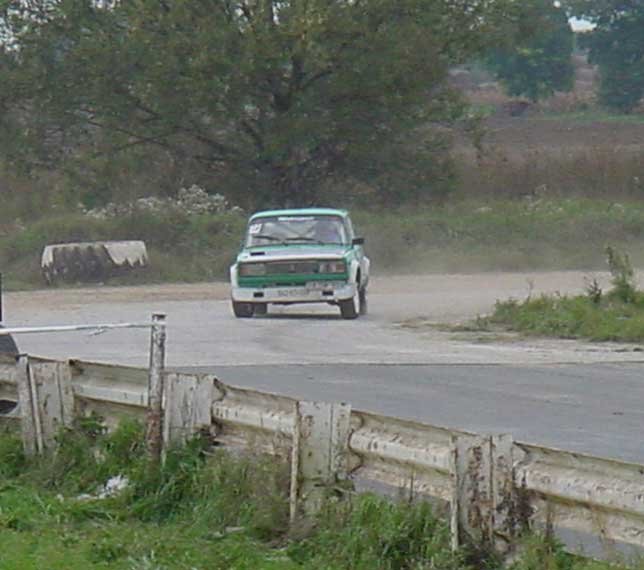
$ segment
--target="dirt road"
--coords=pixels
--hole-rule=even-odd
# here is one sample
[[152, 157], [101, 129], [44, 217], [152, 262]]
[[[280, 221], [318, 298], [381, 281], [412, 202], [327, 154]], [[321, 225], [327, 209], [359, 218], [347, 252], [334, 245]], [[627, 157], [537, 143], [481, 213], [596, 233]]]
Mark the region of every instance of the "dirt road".
[[[174, 366], [301, 363], [415, 363], [430, 364], [469, 363], [473, 364], [623, 361], [644, 360], [631, 346], [617, 347], [613, 345], [544, 340], [522, 340], [495, 342], [475, 336], [465, 337], [437, 330], [426, 324], [462, 321], [490, 311], [496, 299], [519, 298], [544, 292], [570, 292], [583, 290], [586, 275], [574, 272], [555, 273], [398, 276], [374, 278], [370, 292], [370, 315], [356, 321], [342, 321], [335, 307], [311, 305], [271, 309], [268, 317], [242, 321], [232, 318], [228, 301], [228, 287], [224, 283], [56, 290], [13, 293], [6, 295], [5, 323], [12, 326], [145, 321], [156, 311], [168, 313], [168, 361]], [[84, 333], [24, 336], [18, 340], [21, 350], [45, 356], [88, 358], [144, 365], [147, 358], [147, 339], [144, 331], [120, 331], [91, 336]], [[607, 275], [599, 275], [600, 280], [606, 281]]]

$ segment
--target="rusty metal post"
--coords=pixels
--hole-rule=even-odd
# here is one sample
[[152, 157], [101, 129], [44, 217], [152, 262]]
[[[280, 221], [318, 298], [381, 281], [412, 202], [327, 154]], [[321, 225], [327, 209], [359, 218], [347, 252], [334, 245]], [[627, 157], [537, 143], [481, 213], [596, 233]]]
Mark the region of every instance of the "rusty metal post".
[[165, 314], [154, 314], [152, 318], [150, 352], [150, 360], [148, 382], [148, 406], [146, 432], [146, 443], [149, 456], [155, 463], [161, 460], [163, 436], [163, 418], [162, 409], [163, 403], [165, 356], [166, 329]]
[[345, 404], [331, 404], [315, 402], [297, 402], [296, 407], [296, 419], [293, 440], [290, 507], [291, 523], [294, 524], [300, 516], [312, 517], [320, 510], [331, 488], [347, 478], [347, 462], [350, 428], [351, 405]]
[[493, 527], [491, 444], [491, 437], [469, 436], [454, 436], [452, 440], [452, 460], [453, 494], [451, 502], [451, 519], [452, 545], [454, 549], [467, 542], [476, 547], [487, 548], [491, 544]]
[[499, 553], [505, 555], [511, 549], [520, 530], [520, 524], [517, 503], [517, 495], [515, 483], [514, 458], [514, 441], [512, 435], [504, 434], [491, 437], [492, 467], [493, 531], [493, 547]]
[[452, 441], [452, 462], [453, 494], [451, 502], [451, 520], [452, 546], [455, 550], [460, 545], [466, 543], [476, 548], [503, 552], [506, 548], [513, 532], [514, 486], [512, 451], [513, 443], [511, 436], [453, 436]]

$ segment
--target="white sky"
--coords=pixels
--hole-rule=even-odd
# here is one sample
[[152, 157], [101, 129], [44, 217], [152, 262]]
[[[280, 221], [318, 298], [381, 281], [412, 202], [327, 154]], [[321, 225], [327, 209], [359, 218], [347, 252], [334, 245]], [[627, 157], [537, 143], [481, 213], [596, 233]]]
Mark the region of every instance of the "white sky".
[[595, 26], [589, 22], [585, 20], [580, 20], [576, 18], [571, 18], [570, 20], [571, 26], [574, 31], [587, 31], [591, 30]]

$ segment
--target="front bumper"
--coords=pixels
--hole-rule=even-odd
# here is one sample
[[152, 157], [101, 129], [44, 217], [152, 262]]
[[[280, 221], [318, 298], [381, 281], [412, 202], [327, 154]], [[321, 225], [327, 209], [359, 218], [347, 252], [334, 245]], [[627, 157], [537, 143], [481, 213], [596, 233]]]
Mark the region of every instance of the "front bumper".
[[355, 295], [356, 287], [354, 283], [338, 282], [330, 282], [326, 283], [313, 283], [301, 286], [254, 288], [232, 286], [232, 299], [237, 302], [260, 303], [275, 303], [279, 304], [329, 302], [336, 302], [350, 299]]

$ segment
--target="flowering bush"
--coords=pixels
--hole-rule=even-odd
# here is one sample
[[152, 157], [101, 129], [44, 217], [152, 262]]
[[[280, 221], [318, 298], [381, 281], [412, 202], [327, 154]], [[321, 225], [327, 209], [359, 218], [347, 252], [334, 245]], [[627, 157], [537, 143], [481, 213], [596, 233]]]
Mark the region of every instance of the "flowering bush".
[[83, 211], [86, 216], [96, 219], [105, 219], [126, 216], [136, 213], [147, 212], [157, 214], [166, 213], [170, 211], [187, 215], [196, 215], [214, 213], [221, 213], [239, 210], [239, 207], [230, 207], [225, 197], [220, 194], [210, 195], [202, 188], [194, 184], [188, 188], [181, 188], [176, 198], [145, 197], [129, 203], [123, 204], [111, 203], [103, 207]]

